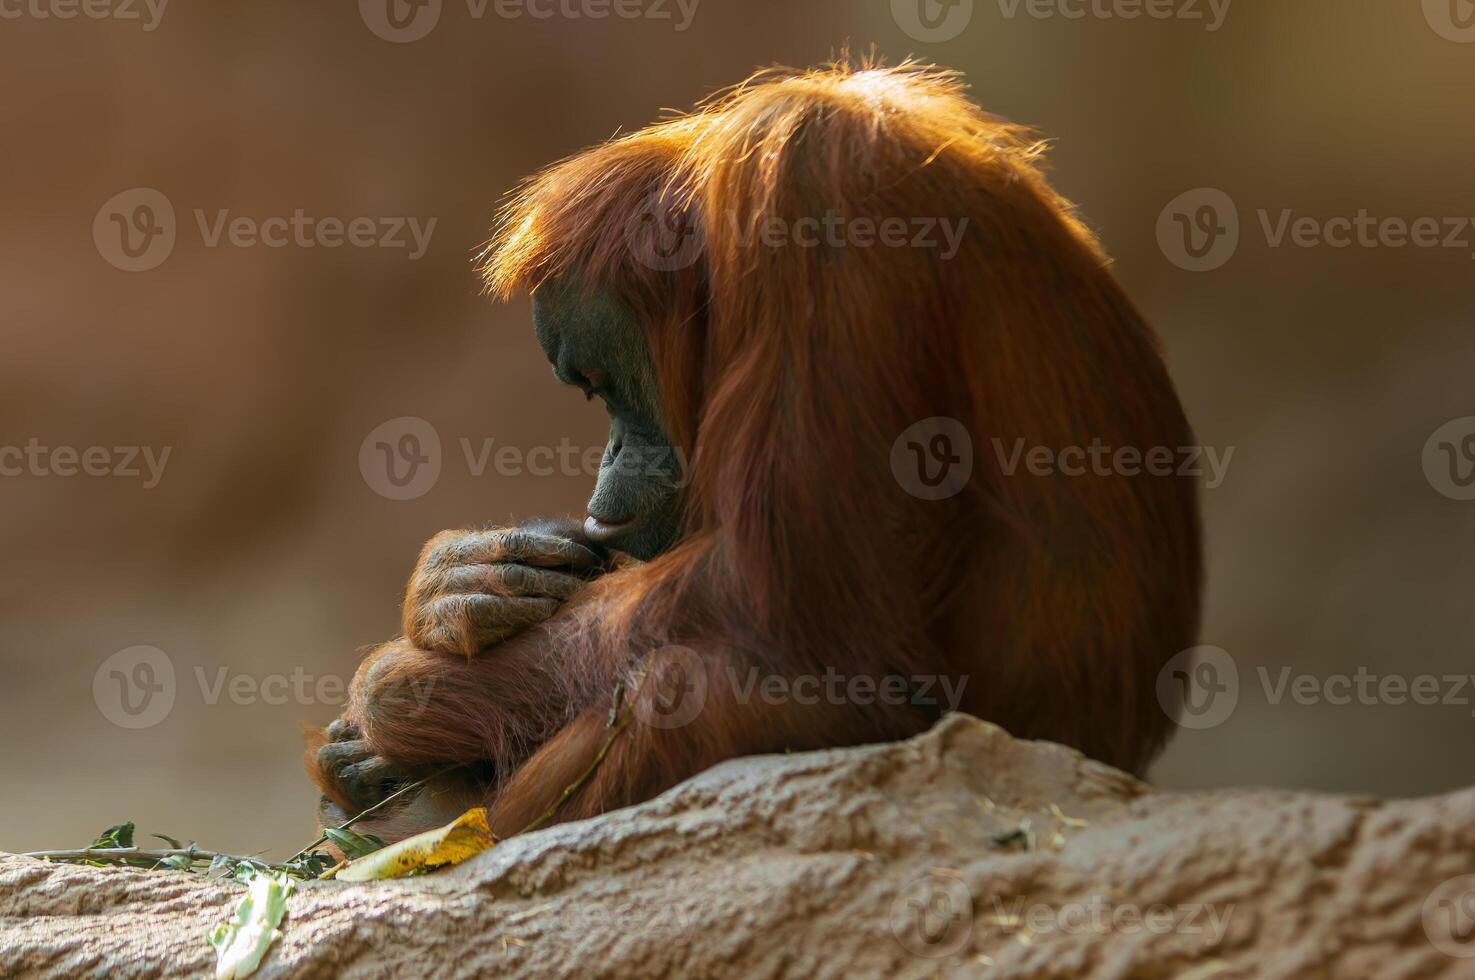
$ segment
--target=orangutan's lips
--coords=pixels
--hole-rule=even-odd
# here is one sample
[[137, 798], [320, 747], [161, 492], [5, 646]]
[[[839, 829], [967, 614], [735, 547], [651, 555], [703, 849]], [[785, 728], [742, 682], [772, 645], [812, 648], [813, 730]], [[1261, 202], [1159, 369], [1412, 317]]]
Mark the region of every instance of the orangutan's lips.
[[627, 532], [634, 524], [633, 518], [616, 521], [608, 521], [589, 515], [586, 519], [584, 526], [584, 532], [588, 538], [596, 542], [605, 543]]

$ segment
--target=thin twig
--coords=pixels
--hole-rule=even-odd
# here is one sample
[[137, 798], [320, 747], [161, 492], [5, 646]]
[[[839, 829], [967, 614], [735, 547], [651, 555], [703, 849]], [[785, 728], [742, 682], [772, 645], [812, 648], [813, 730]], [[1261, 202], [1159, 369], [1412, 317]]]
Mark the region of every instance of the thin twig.
[[[360, 821], [381, 809], [401, 796], [420, 788], [426, 784], [462, 767], [460, 763], [432, 774], [404, 787], [355, 816], [333, 830], [347, 830]], [[328, 835], [325, 833], [316, 840], [292, 856], [287, 863], [292, 864], [328, 841]]]
[[258, 859], [220, 853], [195, 847], [176, 849], [144, 849], [136, 847], [93, 848], [25, 852], [22, 856], [43, 860], [60, 861], [129, 861], [158, 863], [176, 857], [186, 857], [193, 861], [212, 861], [220, 859], [278, 870], [285, 870], [285, 866], [271, 864]]
[[540, 816], [521, 830], [518, 834], [525, 834], [537, 829], [551, 819], [565, 802], [586, 783], [606, 756], [616, 738], [629, 724], [630, 718], [627, 714], [609, 733], [591, 763], [579, 777], [563, 791], [557, 800]]
[[[628, 726], [633, 715], [633, 706], [617, 721], [624, 694], [624, 681], [616, 683], [612, 696], [612, 704], [608, 724], [609, 732], [590, 764], [573, 783], [566, 787], [557, 799], [537, 818], [518, 833], [526, 834], [544, 825], [590, 778], [609, 752], [615, 740]], [[640, 680], [631, 696], [631, 701], [638, 697], [646, 675], [642, 673]]]
[[613, 693], [611, 709], [608, 716], [606, 728], [613, 728], [616, 724], [619, 718], [620, 711], [624, 690], [624, 681], [621, 680], [616, 683]]

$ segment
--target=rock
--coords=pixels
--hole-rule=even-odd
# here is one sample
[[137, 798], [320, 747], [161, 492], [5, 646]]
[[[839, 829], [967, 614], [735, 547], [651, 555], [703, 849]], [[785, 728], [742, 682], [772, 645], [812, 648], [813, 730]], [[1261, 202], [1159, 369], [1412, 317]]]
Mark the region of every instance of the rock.
[[[1018, 741], [990, 724], [957, 714], [907, 743], [739, 760], [714, 768], [644, 805], [513, 839], [453, 870], [405, 881], [354, 885], [326, 882], [298, 886], [279, 942], [258, 977], [508, 976], [545, 977], [913, 977], [950, 976], [1160, 978], [1475, 976], [1475, 790], [1407, 803], [1273, 791], [1160, 792], [1058, 745]], [[204, 934], [233, 909], [242, 888], [179, 873], [86, 868], [0, 855], [0, 976], [200, 977], [214, 968]]]

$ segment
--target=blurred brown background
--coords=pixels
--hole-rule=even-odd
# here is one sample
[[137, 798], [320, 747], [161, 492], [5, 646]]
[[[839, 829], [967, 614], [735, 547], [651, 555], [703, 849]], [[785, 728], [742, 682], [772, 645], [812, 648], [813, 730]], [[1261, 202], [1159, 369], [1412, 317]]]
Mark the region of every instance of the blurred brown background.
[[[1475, 217], [1474, 44], [1459, 41], [1467, 0], [1236, 0], [1221, 19], [1201, 0], [1189, 7], [1209, 20], [1110, 17], [990, 0], [953, 8], [972, 19], [946, 40], [918, 36], [917, 0], [709, 0], [634, 4], [644, 16], [595, 18], [599, 0], [474, 5], [447, 0], [418, 41], [388, 42], [385, 0], [323, 4], [130, 4], [98, 19], [57, 0], [0, 0], [0, 293], [0, 447], [169, 447], [163, 478], [41, 475], [34, 466], [0, 479], [1, 850], [72, 846], [121, 819], [223, 849], [284, 854], [311, 839], [315, 795], [300, 770], [297, 723], [334, 717], [332, 681], [350, 676], [356, 649], [394, 634], [399, 594], [421, 542], [441, 528], [582, 509], [592, 476], [474, 475], [462, 448], [602, 445], [604, 413], [554, 383], [533, 338], [525, 302], [498, 308], [481, 299], [471, 265], [500, 195], [537, 167], [774, 63], [809, 64], [849, 48], [933, 60], [965, 71], [982, 105], [1052, 136], [1055, 179], [1101, 233], [1129, 290], [1163, 333], [1173, 372], [1204, 444], [1236, 450], [1226, 482], [1205, 494], [1210, 587], [1203, 641], [1230, 651], [1242, 681], [1236, 711], [1218, 727], [1181, 733], [1154, 773], [1169, 787], [1251, 783], [1399, 795], [1432, 793], [1469, 783], [1475, 688], [1459, 704], [1273, 705], [1256, 673], [1417, 675], [1474, 672], [1475, 505], [1438, 492], [1423, 468], [1425, 443], [1441, 425], [1475, 411], [1475, 227], [1458, 247], [1271, 247], [1257, 215]], [[300, 208], [307, 217], [436, 219], [428, 248], [209, 246], [195, 219], [290, 217]], [[432, 489], [412, 501], [387, 500], [360, 474], [359, 447], [374, 428], [403, 415], [427, 419], [442, 440], [442, 473]], [[1160, 213], [1183, 191], [1223, 189], [1239, 207], [1241, 242], [1227, 265], [1197, 274], [1174, 265], [1156, 235]], [[114, 678], [108, 657], [139, 645], [164, 650], [176, 676], [172, 708], [147, 728], [118, 725], [118, 677], [151, 682], [129, 661]], [[164, 195], [177, 217], [174, 248], [155, 269], [127, 273], [111, 213], [133, 221], [140, 198], [104, 203], [133, 187]], [[305, 696], [268, 680], [305, 676]]]

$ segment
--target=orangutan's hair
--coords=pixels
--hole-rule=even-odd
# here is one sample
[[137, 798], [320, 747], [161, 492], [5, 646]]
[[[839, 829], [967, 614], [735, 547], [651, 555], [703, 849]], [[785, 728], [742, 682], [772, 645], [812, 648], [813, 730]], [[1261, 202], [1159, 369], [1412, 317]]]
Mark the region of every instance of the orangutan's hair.
[[[686, 537], [678, 548], [639, 572], [610, 579], [584, 619], [590, 641], [620, 647], [711, 638], [761, 647], [814, 663], [883, 661], [890, 669], [957, 669], [972, 675], [974, 709], [1023, 733], [1057, 738], [1129, 768], [1141, 768], [1171, 724], [1154, 697], [1154, 676], [1166, 658], [1191, 644], [1197, 626], [1200, 555], [1195, 487], [1180, 478], [1036, 477], [1004, 467], [1017, 446], [1179, 447], [1192, 441], [1151, 332], [1120, 289], [1097, 242], [1040, 173], [1041, 141], [970, 103], [958, 75], [927, 66], [908, 65], [761, 73], [686, 114], [579, 154], [534, 177], [509, 204], [483, 262], [488, 288], [499, 297], [564, 277], [618, 296], [646, 324], [670, 436], [693, 460]], [[827, 212], [871, 220], [941, 218], [967, 224], [961, 252], [948, 261], [923, 248], [771, 248], [763, 244], [762, 228]], [[898, 486], [887, 463], [892, 443], [912, 422], [938, 416], [961, 420], [974, 438], [977, 472], [964, 493], [946, 502], [917, 501]], [[631, 245], [631, 221], [653, 209], [683, 216], [703, 237], [700, 258], [681, 269], [652, 268]]]
[[[744, 676], [950, 677], [964, 682], [958, 707], [1026, 737], [1056, 740], [1129, 770], [1142, 771], [1172, 727], [1172, 702], [1156, 696], [1160, 669], [1195, 640], [1200, 596], [1200, 536], [1195, 483], [1181, 477], [1084, 469], [1041, 474], [1023, 464], [1033, 449], [1174, 450], [1194, 444], [1152, 333], [1115, 280], [1100, 247], [1040, 173], [1041, 143], [973, 106], [955, 74], [913, 64], [763, 73], [689, 113], [574, 156], [532, 179], [509, 203], [482, 265], [494, 295], [558, 283], [614, 296], [641, 321], [653, 358], [665, 431], [689, 462], [685, 526], [675, 546], [652, 561], [607, 573], [547, 623], [469, 659], [389, 643], [361, 667], [348, 714], [374, 753], [405, 770], [471, 762], [490, 763], [494, 828], [506, 834], [555, 809], [565, 820], [644, 800], [711, 765], [738, 755], [904, 738], [938, 717], [925, 703], [765, 704], [741, 691]], [[972, 439], [972, 476], [951, 496], [917, 493], [891, 460], [909, 429], [940, 417]], [[819, 247], [774, 246], [764, 231], [838, 214], [850, 228], [944, 218], [963, 231], [956, 253], [851, 241]], [[609, 743], [610, 691], [629, 691], [636, 710], [656, 696], [647, 668], [662, 651], [682, 670], [700, 669], [707, 681], [701, 713], [684, 726], [631, 725]], [[641, 234], [685, 225], [701, 248], [675, 262], [650, 261]], [[317, 781], [336, 799], [332, 777], [314, 763]], [[574, 797], [559, 794], [593, 772]]]

